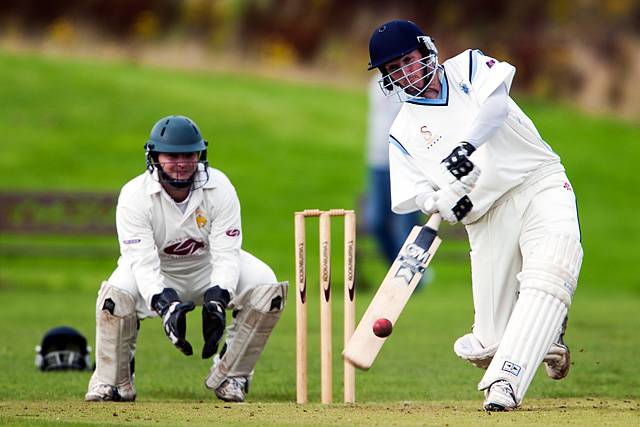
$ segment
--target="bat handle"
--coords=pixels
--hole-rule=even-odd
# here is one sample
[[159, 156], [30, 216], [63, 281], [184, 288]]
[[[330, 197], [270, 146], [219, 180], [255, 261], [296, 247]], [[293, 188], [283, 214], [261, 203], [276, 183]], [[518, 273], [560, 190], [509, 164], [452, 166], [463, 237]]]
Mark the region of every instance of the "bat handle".
[[430, 217], [425, 226], [437, 231], [441, 222], [441, 217], [439, 213], [435, 213], [430, 216]]

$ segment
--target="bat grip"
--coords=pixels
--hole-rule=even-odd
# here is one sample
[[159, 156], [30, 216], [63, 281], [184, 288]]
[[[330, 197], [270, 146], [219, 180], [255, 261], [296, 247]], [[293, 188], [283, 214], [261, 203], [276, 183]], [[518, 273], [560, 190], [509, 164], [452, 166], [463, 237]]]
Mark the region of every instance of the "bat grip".
[[425, 226], [437, 231], [440, 225], [441, 221], [441, 217], [439, 213], [435, 213], [430, 216], [430, 217]]

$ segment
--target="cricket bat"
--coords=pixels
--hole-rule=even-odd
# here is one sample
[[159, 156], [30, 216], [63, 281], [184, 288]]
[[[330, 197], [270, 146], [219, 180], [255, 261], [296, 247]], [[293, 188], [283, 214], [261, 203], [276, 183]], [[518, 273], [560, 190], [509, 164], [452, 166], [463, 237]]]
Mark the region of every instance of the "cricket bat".
[[423, 275], [426, 268], [433, 257], [441, 241], [437, 234], [441, 219], [440, 214], [433, 214], [424, 226], [415, 226], [412, 230], [370, 304], [351, 338], [348, 342], [343, 352], [343, 357], [359, 369], [368, 370], [372, 365], [387, 337], [382, 338], [375, 335], [373, 331], [373, 326], [376, 320], [383, 318], [390, 320], [393, 326]]

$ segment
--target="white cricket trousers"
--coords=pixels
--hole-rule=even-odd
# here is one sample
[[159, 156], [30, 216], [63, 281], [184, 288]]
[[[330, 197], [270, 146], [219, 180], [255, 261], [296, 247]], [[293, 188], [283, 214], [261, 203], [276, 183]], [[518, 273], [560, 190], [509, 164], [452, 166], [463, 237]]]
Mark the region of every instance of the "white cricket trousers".
[[580, 241], [580, 232], [575, 195], [561, 164], [552, 164], [537, 171], [523, 183], [503, 195], [486, 214], [477, 221], [466, 226], [471, 248], [472, 285], [473, 291], [474, 313], [473, 335], [487, 348], [500, 342], [518, 297], [519, 285], [516, 275], [521, 271], [523, 263], [523, 254], [531, 253], [528, 249], [550, 234], [558, 232], [571, 235]]
[[[234, 298], [230, 301], [229, 308], [234, 309], [234, 299], [238, 298], [247, 290], [260, 285], [277, 283], [276, 275], [268, 265], [248, 252], [240, 250], [240, 275]], [[183, 279], [179, 280], [163, 273], [165, 280], [164, 285], [176, 290], [182, 301], [192, 301], [198, 305], [202, 305], [204, 293], [211, 287], [210, 280], [211, 269], [209, 265], [205, 265], [202, 269], [192, 271], [188, 280]], [[148, 307], [139, 291], [132, 270], [127, 266], [119, 265], [108, 280], [108, 284], [128, 292], [136, 297], [136, 311], [139, 319], [158, 315]]]

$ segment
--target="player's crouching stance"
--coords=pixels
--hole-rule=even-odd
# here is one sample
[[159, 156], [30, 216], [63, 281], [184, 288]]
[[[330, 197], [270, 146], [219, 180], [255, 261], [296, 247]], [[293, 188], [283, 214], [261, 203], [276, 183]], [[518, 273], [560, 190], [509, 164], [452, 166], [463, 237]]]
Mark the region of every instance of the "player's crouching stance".
[[466, 226], [471, 246], [472, 280], [475, 313], [472, 332], [457, 340], [454, 349], [458, 356], [487, 370], [478, 387], [485, 392], [484, 408], [489, 411], [514, 409], [520, 405], [539, 365], [544, 359], [549, 377], [556, 379], [566, 377], [570, 364], [569, 351], [563, 340], [567, 314], [575, 290], [583, 256], [575, 197], [559, 158], [540, 136], [534, 125], [508, 95], [515, 70], [513, 66], [487, 56], [477, 50], [468, 50], [440, 64], [435, 43], [410, 21], [391, 21], [375, 30], [370, 41], [371, 69], [378, 68], [383, 74], [380, 84], [383, 92], [405, 102], [390, 131], [390, 173], [392, 192], [392, 208], [397, 214], [420, 210], [426, 213], [438, 213], [450, 223], [462, 222]]
[[223, 173], [208, 166], [205, 141], [195, 123], [183, 116], [168, 116], [156, 123], [145, 146], [148, 171], [130, 181], [122, 189], [118, 201], [116, 220], [121, 252], [117, 268], [99, 290], [96, 308], [96, 367], [85, 397], [86, 401], [133, 401], [136, 397], [134, 382], [134, 356], [140, 319], [160, 315], [166, 336], [185, 356], [193, 353], [191, 345], [186, 339], [186, 315], [198, 305], [202, 305], [203, 358], [210, 358], [216, 353], [227, 323], [226, 310], [233, 310], [233, 318], [226, 335], [226, 340], [204, 383], [223, 401], [244, 402], [256, 362], [283, 310], [288, 286], [286, 282], [278, 282], [272, 270], [263, 262], [240, 248], [242, 239], [239, 201], [232, 185]]

